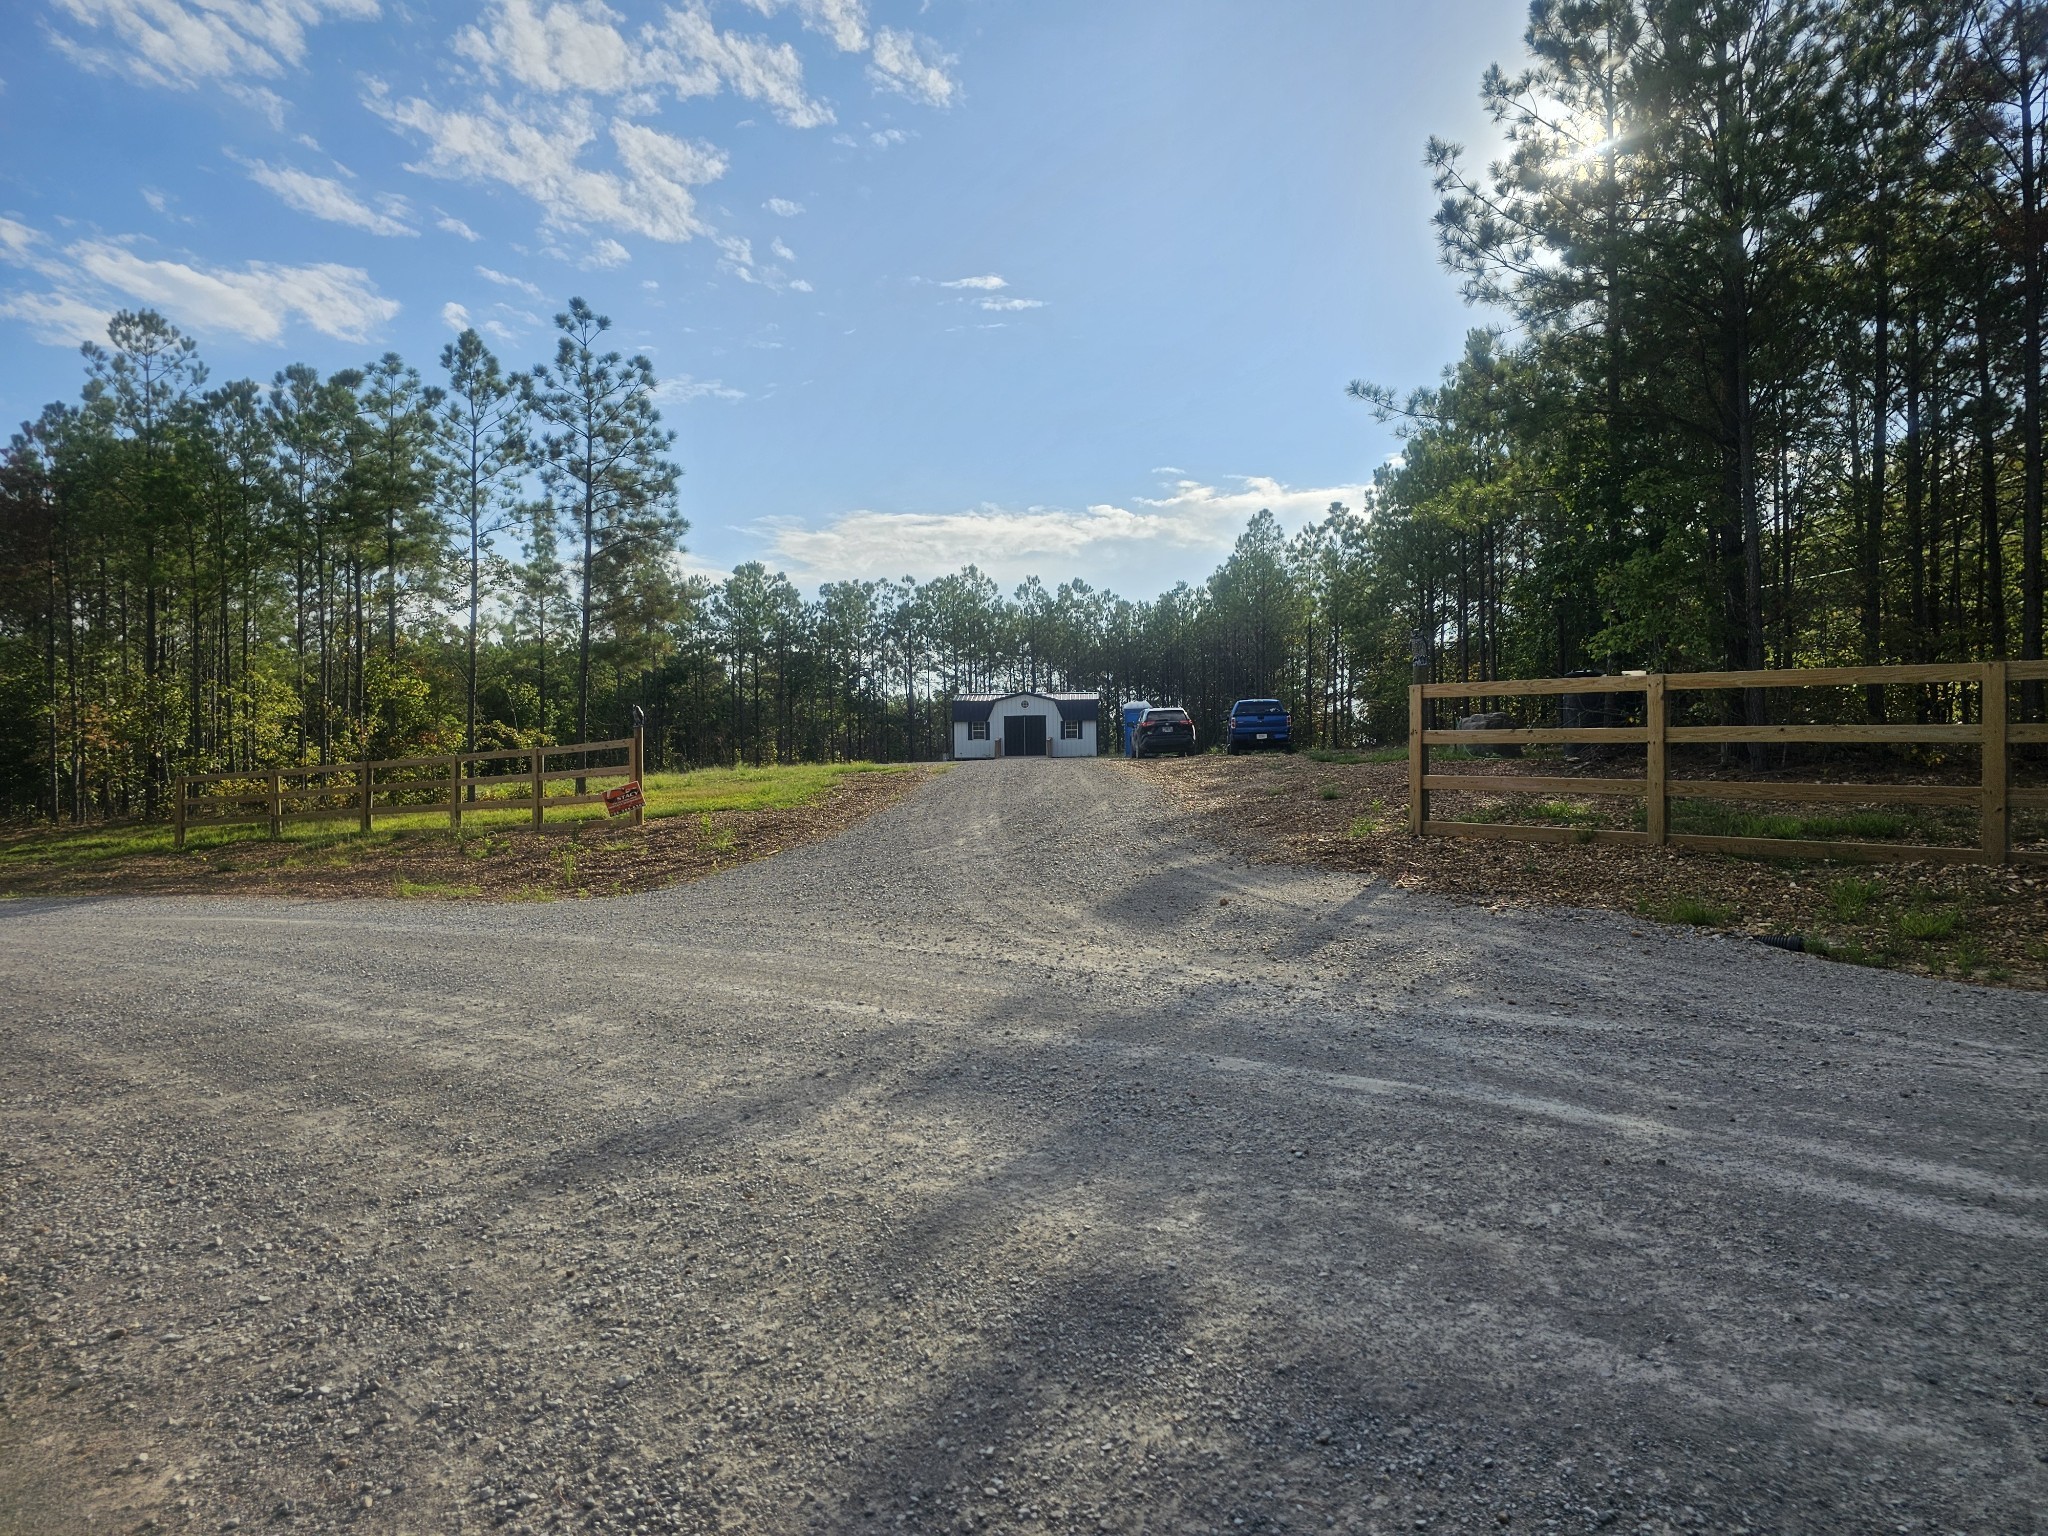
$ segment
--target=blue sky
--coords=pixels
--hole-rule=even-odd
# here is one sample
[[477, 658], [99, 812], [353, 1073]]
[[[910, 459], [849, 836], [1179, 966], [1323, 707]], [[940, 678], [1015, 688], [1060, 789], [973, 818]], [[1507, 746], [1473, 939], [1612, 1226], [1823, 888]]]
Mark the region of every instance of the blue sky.
[[1519, 58], [1523, 0], [1128, 0], [698, 0], [640, 5], [542, 0], [16, 0], [0, 27], [0, 414], [13, 423], [78, 390], [77, 346], [114, 308], [156, 306], [197, 337], [215, 378], [269, 375], [293, 359], [336, 369], [395, 348], [429, 375], [454, 328], [473, 322], [512, 367], [550, 354], [549, 317], [576, 293], [613, 318], [621, 346], [653, 358], [677, 442], [692, 564], [711, 571], [760, 557], [808, 584], [851, 576], [934, 575], [972, 560], [1003, 579], [1079, 577], [1139, 597], [1206, 574], [1253, 511], [1268, 505], [1291, 527], [1360, 489], [1394, 442], [1342, 388], [1359, 375], [1401, 386], [1431, 381], [1476, 320], [1434, 260], [1423, 141], [1438, 132], [1483, 151], [1491, 139], [1475, 95], [1485, 65]]

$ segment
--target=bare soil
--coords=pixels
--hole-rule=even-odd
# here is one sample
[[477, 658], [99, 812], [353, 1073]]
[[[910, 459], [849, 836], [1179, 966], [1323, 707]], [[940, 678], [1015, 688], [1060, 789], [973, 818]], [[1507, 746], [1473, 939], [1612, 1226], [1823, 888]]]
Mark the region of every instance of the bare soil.
[[[1611, 910], [1652, 922], [1690, 902], [1718, 910], [1720, 927], [1739, 934], [1795, 937], [1845, 958], [1926, 975], [1950, 975], [2032, 989], [2048, 988], [2048, 867], [1817, 863], [1605, 845], [1411, 837], [1406, 830], [1407, 764], [1319, 762], [1304, 755], [1213, 756], [1124, 763], [1194, 814], [1206, 834], [1252, 859], [1299, 863], [1375, 876], [1400, 887], [1499, 907], [1570, 906]], [[1938, 940], [1917, 940], [1901, 929], [1903, 914], [1952, 910], [1958, 915], [1954, 931]], [[1835, 889], [1845, 878], [1871, 885], [1861, 915], [1844, 916]], [[1514, 765], [1460, 762], [1459, 774], [1499, 774], [1504, 788], [1512, 788]]]
[[965, 763], [835, 837], [644, 895], [542, 906], [236, 896], [21, 898], [0, 915], [0, 1531], [450, 1533], [1237, 1532], [2039, 1532], [2048, 1503], [2048, 1028], [2038, 997], [1847, 966], [1605, 913], [1450, 903], [1373, 876], [1241, 859], [1201, 832], [1141, 774], [1107, 761]]

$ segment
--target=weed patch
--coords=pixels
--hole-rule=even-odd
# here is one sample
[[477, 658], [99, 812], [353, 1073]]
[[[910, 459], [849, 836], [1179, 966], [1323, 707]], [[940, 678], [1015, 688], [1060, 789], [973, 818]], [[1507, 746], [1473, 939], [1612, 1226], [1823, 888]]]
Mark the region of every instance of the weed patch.
[[1644, 904], [1643, 912], [1647, 915], [1667, 923], [1709, 927], [1725, 926], [1732, 918], [1732, 910], [1726, 906], [1691, 896], [1677, 896], [1662, 902]]
[[1923, 942], [1947, 939], [1955, 934], [1961, 918], [1960, 912], [1951, 907], [1928, 909], [1912, 909], [1899, 914], [1897, 921], [1898, 930], [1906, 938]]

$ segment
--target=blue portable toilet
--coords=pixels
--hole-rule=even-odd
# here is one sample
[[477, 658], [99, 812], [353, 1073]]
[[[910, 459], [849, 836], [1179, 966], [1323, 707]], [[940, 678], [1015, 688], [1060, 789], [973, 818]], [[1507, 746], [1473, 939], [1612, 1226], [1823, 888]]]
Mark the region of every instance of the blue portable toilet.
[[1129, 758], [1132, 754], [1134, 729], [1151, 706], [1148, 701], [1140, 699], [1126, 702], [1121, 710], [1121, 734], [1123, 755]]

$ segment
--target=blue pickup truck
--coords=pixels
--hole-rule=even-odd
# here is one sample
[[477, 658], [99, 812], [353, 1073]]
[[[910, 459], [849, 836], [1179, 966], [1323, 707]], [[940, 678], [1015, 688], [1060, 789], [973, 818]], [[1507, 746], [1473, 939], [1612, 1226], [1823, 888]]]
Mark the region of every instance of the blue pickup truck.
[[1291, 716], [1280, 700], [1268, 698], [1239, 699], [1232, 705], [1228, 723], [1226, 749], [1232, 756], [1246, 751], [1274, 749], [1289, 752], [1293, 750], [1291, 736]]

